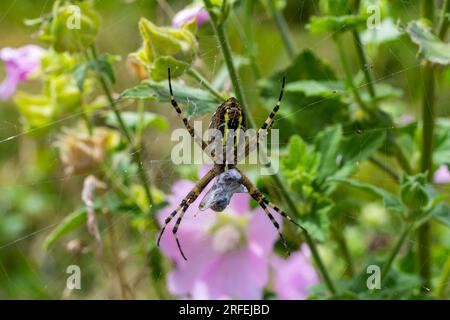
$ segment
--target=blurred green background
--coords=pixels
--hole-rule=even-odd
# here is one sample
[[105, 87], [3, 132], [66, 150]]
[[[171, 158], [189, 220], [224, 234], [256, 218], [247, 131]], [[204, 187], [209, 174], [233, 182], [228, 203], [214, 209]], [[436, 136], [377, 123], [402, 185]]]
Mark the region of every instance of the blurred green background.
[[[0, 299], [36, 299], [69, 297], [82, 298], [116, 298], [120, 297], [112, 271], [98, 263], [94, 250], [89, 244], [90, 237], [83, 229], [72, 233], [48, 251], [43, 249], [43, 240], [59, 221], [79, 206], [83, 177], [65, 177], [58, 153], [53, 144], [60, 126], [69, 126], [77, 120], [70, 118], [54, 124], [55, 130], [48, 134], [42, 134], [38, 131], [24, 132], [19, 113], [11, 100], [0, 102]], [[173, 14], [187, 5], [190, 1], [121, 0], [97, 1], [96, 7], [102, 18], [98, 44], [99, 51], [120, 55], [123, 61], [115, 64], [117, 80], [114, 91], [118, 93], [138, 83], [126, 62], [127, 55], [139, 48], [141, 41], [137, 25], [140, 17], [145, 17], [159, 25], [169, 25]], [[376, 78], [403, 90], [403, 98], [388, 106], [393, 114], [419, 116], [420, 90], [418, 71], [417, 48], [406, 37], [367, 53]], [[369, 252], [391, 246], [399, 222], [387, 222], [386, 214], [379, 202], [370, 202], [368, 207], [353, 209], [351, 200], [368, 196], [343, 189], [342, 194], [353, 194], [346, 209], [348, 220], [359, 220], [347, 230], [352, 253], [358, 262], [366, 261]], [[298, 50], [308, 48], [333, 66], [342, 75], [341, 69], [334, 43], [327, 34], [312, 34], [304, 29], [311, 15], [318, 13], [318, 1], [304, 1], [288, 0], [284, 14]], [[32, 37], [30, 29], [23, 24], [24, 19], [35, 18], [51, 10], [52, 0], [0, 1], [0, 47], [18, 47], [31, 43], [42, 45]], [[142, 253], [148, 241], [154, 241], [154, 235], [143, 235], [127, 227], [127, 223], [117, 223], [117, 231], [126, 273], [137, 293], [138, 298], [154, 298], [148, 275], [146, 256]], [[288, 60], [274, 22], [261, 5], [257, 6], [252, 26], [257, 50], [257, 63], [263, 75], [267, 76], [287, 65]], [[150, 128], [146, 131], [144, 164], [150, 178], [162, 191], [168, 191], [173, 181], [181, 175], [170, 162], [170, 130], [163, 132]], [[201, 59], [215, 71], [222, 61], [213, 31], [210, 27], [200, 28], [198, 36]], [[450, 74], [447, 70], [437, 82], [437, 111], [439, 116], [450, 116], [450, 93], [449, 86]], [[418, 1], [392, 1], [391, 8], [393, 15], [405, 22], [419, 15]], [[83, 287], [80, 291], [69, 293], [65, 291], [66, 269], [69, 264], [81, 265], [83, 272]], [[246, 93], [253, 108], [263, 111], [254, 118], [263, 122], [266, 113], [255, 97], [257, 88], [250, 71], [242, 74]], [[320, 248], [336, 279], [345, 272], [345, 262], [333, 260], [337, 249], [331, 245]], [[365, 164], [357, 175], [361, 178], [369, 180], [376, 176], [377, 183], [391, 190], [390, 182], [378, 168]], [[171, 107], [158, 103], [145, 103], [149, 110], [163, 114], [169, 119], [170, 129], [182, 127]], [[236, 52], [243, 52], [244, 45], [239, 38], [240, 19], [232, 19], [230, 29], [231, 45]], [[36, 82], [21, 84], [21, 89], [32, 92], [40, 89]], [[302, 112], [301, 119], [314, 118], [317, 109], [312, 108]], [[448, 232], [436, 226], [436, 232], [450, 245]], [[356, 60], [355, 50], [349, 46], [349, 61]], [[4, 69], [0, 66], [0, 80], [4, 75]], [[125, 215], [117, 218], [122, 221], [128, 219]], [[443, 248], [441, 260], [445, 258]]]

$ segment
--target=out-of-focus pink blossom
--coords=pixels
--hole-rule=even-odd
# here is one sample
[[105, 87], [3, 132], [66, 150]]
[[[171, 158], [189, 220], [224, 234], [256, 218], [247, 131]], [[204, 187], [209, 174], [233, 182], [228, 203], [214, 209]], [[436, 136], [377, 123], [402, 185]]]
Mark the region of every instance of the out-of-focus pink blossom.
[[208, 12], [201, 6], [195, 6], [191, 7], [187, 7], [178, 12], [173, 18], [172, 21], [172, 26], [176, 28], [178, 28], [182, 26], [182, 25], [196, 17], [197, 19], [197, 25], [200, 26], [204, 24], [209, 18]]
[[447, 165], [441, 165], [435, 173], [433, 179], [434, 183], [439, 184], [446, 184], [450, 183], [450, 172]]
[[417, 119], [411, 114], [404, 114], [399, 120], [399, 124], [403, 126], [406, 126], [414, 122]]
[[290, 300], [301, 300], [305, 299], [309, 296], [308, 289], [309, 287], [318, 283], [319, 281], [317, 274], [309, 261], [310, 253], [308, 248], [304, 245], [300, 251], [293, 253], [286, 261], [277, 256], [273, 256], [272, 263], [275, 278], [274, 283], [274, 287], [276, 294], [279, 299]]
[[0, 50], [0, 59], [5, 62], [6, 76], [2, 83], [0, 83], [0, 100], [6, 100], [14, 93], [18, 84], [23, 81], [27, 80], [32, 73], [39, 69], [41, 58], [45, 51], [40, 47], [33, 45], [27, 45], [20, 48], [13, 48], [7, 47]]
[[[205, 193], [205, 190], [188, 209], [181, 223], [178, 234], [183, 249], [187, 258], [186, 262], [182, 257], [171, 232], [176, 218], [170, 223], [161, 241], [161, 251], [175, 262], [175, 267], [168, 277], [168, 287], [171, 293], [180, 297], [198, 299], [221, 299], [225, 297], [243, 299], [261, 299], [264, 286], [268, 283], [270, 265], [269, 261], [273, 246], [278, 237], [276, 230], [262, 209], [251, 210], [249, 204], [249, 195], [245, 193], [239, 193], [234, 195], [229, 205], [222, 214], [211, 210], [199, 211], [198, 206]], [[158, 214], [158, 218], [162, 226], [165, 219], [179, 204], [185, 195], [191, 190], [194, 185], [191, 181], [182, 180], [177, 182], [172, 186], [173, 194], [167, 196], [169, 205]]]

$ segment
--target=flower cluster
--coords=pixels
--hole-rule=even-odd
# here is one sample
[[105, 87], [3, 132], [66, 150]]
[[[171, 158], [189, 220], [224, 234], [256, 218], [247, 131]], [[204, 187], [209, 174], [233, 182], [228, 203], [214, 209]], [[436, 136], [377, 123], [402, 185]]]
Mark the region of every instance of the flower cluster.
[[[204, 192], [187, 210], [178, 232], [180, 240], [188, 260], [184, 261], [179, 252], [174, 238], [169, 232], [161, 239], [161, 247], [164, 254], [175, 262], [175, 267], [168, 277], [168, 287], [171, 293], [180, 297], [189, 297], [195, 299], [222, 299], [227, 298], [250, 299], [262, 299], [263, 289], [268, 285], [272, 269], [275, 276], [275, 291], [280, 299], [304, 299], [308, 297], [308, 287], [318, 282], [317, 276], [311, 266], [303, 250], [294, 254], [286, 261], [272, 254], [274, 244], [278, 237], [278, 233], [262, 209], [258, 208], [251, 210], [248, 193], [239, 193], [234, 195], [228, 207], [222, 212], [218, 213], [209, 209], [201, 212], [197, 209]], [[194, 185], [191, 181], [179, 180], [172, 186], [173, 193], [167, 196], [169, 205], [158, 213], [158, 218], [162, 226], [165, 219], [178, 205]], [[173, 227], [173, 220], [168, 228]], [[276, 218], [281, 223], [281, 217]]]

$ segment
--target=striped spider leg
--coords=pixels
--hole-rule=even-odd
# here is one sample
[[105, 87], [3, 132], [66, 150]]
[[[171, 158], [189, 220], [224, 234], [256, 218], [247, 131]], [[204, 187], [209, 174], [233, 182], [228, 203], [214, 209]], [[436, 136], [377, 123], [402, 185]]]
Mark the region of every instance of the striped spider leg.
[[167, 226], [174, 217], [180, 212], [177, 220], [172, 230], [174, 236], [179, 250], [184, 260], [188, 260], [187, 259], [181, 247], [177, 234], [178, 229], [181, 222], [187, 209], [198, 197], [212, 179], [217, 176], [218, 172], [217, 167], [214, 167], [204, 176], [200, 179], [192, 189], [181, 202], [179, 206], [165, 219], [163, 228], [162, 228], [158, 237], [157, 244], [159, 246], [161, 238]]
[[290, 252], [285, 240], [280, 230], [280, 226], [273, 216], [269, 210], [269, 208], [272, 209], [278, 213], [283, 217], [301, 229], [305, 232], [307, 232], [305, 228], [300, 225], [287, 215], [288, 214], [275, 205], [268, 201], [262, 193], [262, 192], [257, 189], [246, 175], [236, 168], [242, 176], [242, 181], [243, 185], [247, 188], [250, 195], [259, 205], [262, 208], [277, 230], [284, 247], [288, 253], [289, 256]]
[[168, 78], [170, 94], [170, 100], [173, 107], [184, 124], [186, 128], [192, 137], [195, 141], [202, 149], [202, 150], [206, 150], [207, 144], [198, 134], [189, 122], [187, 118], [183, 115], [182, 111], [178, 105], [178, 104], [174, 97], [172, 88], [170, 67], [169, 69], [168, 67]]
[[239, 161], [246, 157], [258, 147], [261, 140], [271, 129], [273, 124], [273, 120], [277, 112], [279, 111], [284, 91], [285, 83], [285, 77], [283, 77], [282, 82], [281, 90], [277, 101], [275, 106], [269, 116], [258, 131], [257, 136], [246, 143], [244, 150], [244, 154], [240, 154], [238, 161]]

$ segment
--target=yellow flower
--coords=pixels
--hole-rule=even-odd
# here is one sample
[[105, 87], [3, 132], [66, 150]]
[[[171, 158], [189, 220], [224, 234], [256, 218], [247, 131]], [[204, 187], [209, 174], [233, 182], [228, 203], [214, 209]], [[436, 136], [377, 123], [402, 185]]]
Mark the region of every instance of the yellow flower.
[[157, 81], [163, 80], [167, 78], [167, 70], [170, 66], [173, 77], [180, 76], [193, 62], [198, 49], [198, 45], [195, 37], [196, 23], [195, 18], [181, 27], [183, 28], [161, 27], [157, 26], [145, 18], [141, 18], [139, 24], [139, 28], [143, 41], [143, 46], [136, 52], [131, 54], [131, 56], [137, 58], [141, 63], [145, 65], [151, 78]]

